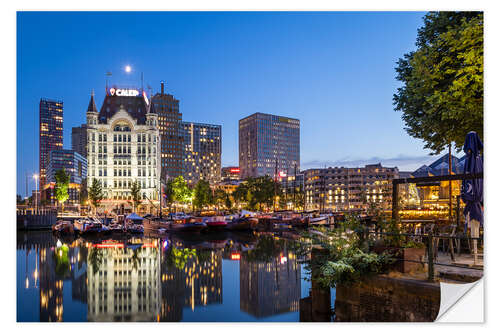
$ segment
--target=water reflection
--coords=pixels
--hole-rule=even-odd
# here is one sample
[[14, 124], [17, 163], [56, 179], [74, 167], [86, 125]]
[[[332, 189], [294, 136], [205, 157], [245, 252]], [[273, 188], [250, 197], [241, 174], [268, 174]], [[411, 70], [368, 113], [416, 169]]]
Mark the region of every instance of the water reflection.
[[[284, 321], [298, 321], [299, 302], [304, 281], [301, 277], [301, 265], [289, 241], [268, 236], [260, 237], [249, 234], [228, 233], [213, 235], [169, 235], [166, 239], [142, 237], [138, 238], [94, 239], [57, 239], [49, 232], [18, 233], [18, 295], [17, 299], [18, 321], [183, 321], [186, 311], [190, 312], [203, 308], [212, 315], [209, 320], [220, 321], [244, 321], [278, 319]], [[223, 289], [223, 265], [225, 270], [226, 279], [238, 278], [240, 284]], [[234, 307], [235, 301], [240, 303], [239, 309]], [[32, 291], [38, 291], [38, 298]]]
[[242, 255], [240, 263], [240, 309], [258, 318], [265, 317], [288, 312], [295, 312], [299, 310], [299, 303], [301, 292], [301, 272], [294, 253], [287, 250], [285, 240], [280, 240], [276, 241], [270, 236], [259, 238], [255, 249], [246, 252]]

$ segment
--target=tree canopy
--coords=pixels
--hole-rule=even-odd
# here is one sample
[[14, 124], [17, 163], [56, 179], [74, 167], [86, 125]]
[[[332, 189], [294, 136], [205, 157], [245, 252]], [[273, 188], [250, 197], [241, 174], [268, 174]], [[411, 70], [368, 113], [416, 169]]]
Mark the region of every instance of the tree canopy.
[[233, 194], [234, 199], [239, 202], [246, 202], [249, 209], [261, 209], [264, 204], [267, 208], [272, 207], [275, 193], [275, 186], [276, 188], [276, 193], [281, 193], [280, 185], [275, 183], [269, 176], [262, 176], [264, 177], [250, 178], [246, 179], [245, 182], [238, 186]]
[[167, 188], [166, 193], [167, 197], [167, 201], [176, 202], [184, 204], [192, 203], [193, 195], [192, 190], [189, 188], [186, 182], [182, 176], [179, 176], [172, 180], [167, 182]]
[[93, 206], [97, 209], [97, 208], [102, 200], [104, 199], [105, 195], [103, 191], [102, 185], [100, 181], [95, 178], [94, 178], [91, 186], [88, 190], [89, 199], [91, 200]]
[[396, 111], [401, 111], [406, 130], [409, 135], [425, 142], [424, 147], [430, 149], [434, 154], [438, 154], [446, 147], [454, 144], [457, 151], [462, 149], [466, 134], [470, 131], [475, 131], [483, 139], [483, 14], [479, 12], [431, 12], [424, 16], [424, 26], [418, 30], [416, 45], [418, 50], [406, 54], [398, 60], [396, 70], [397, 74], [396, 78], [404, 84], [397, 91], [393, 98]]
[[131, 183], [131, 188], [130, 186], [131, 194], [134, 206], [134, 212], [135, 210], [141, 202], [141, 185], [139, 181], [135, 180], [135, 181]]
[[70, 177], [69, 176], [66, 172], [64, 168], [63, 168], [56, 171], [55, 176], [56, 183], [55, 190], [55, 195], [57, 200], [62, 206], [63, 212], [64, 210], [64, 202], [66, 202], [69, 198], [69, 193], [68, 193]]
[[194, 207], [200, 209], [214, 203], [214, 197], [208, 181], [204, 180], [199, 180], [194, 189], [194, 197], [193, 201]]

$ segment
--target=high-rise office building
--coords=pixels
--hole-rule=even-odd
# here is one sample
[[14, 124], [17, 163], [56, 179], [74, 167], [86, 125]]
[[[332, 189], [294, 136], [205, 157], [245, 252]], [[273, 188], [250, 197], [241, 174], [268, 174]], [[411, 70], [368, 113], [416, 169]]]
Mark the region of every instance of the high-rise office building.
[[58, 100], [52, 100], [41, 98], [39, 105], [39, 161], [40, 189], [46, 182], [46, 172], [49, 161], [49, 157], [50, 151], [55, 150], [62, 149], [63, 143], [63, 102]]
[[106, 199], [100, 204], [106, 209], [131, 208], [130, 202], [132, 198], [131, 189], [132, 183], [137, 180], [141, 186], [141, 197], [143, 201], [143, 208], [151, 207], [159, 203], [159, 181], [160, 165], [158, 120], [153, 105], [149, 103], [146, 92], [133, 89], [123, 89], [112, 87], [107, 90], [100, 112], [98, 112], [92, 95], [87, 112], [87, 134], [88, 186], [90, 186], [95, 178], [101, 182]]
[[217, 125], [188, 122], [182, 122], [181, 127], [181, 131], [184, 139], [183, 164], [183, 175], [188, 184], [195, 184], [201, 179], [209, 181], [212, 184], [219, 182], [221, 175], [221, 126]]
[[76, 151], [78, 153], [82, 156], [86, 158], [87, 156], [87, 125], [85, 124], [80, 125], [82, 126], [76, 127], [72, 127], [72, 150]]
[[183, 137], [180, 132], [181, 128], [182, 115], [179, 111], [179, 100], [175, 99], [173, 95], [165, 93], [164, 83], [162, 80], [160, 93], [156, 93], [152, 98], [152, 102], [158, 115], [158, 121], [160, 134], [161, 154], [161, 179], [164, 180], [174, 178], [182, 174], [183, 166], [182, 162], [183, 152]]
[[259, 113], [255, 113], [239, 121], [239, 163], [241, 179], [268, 175], [275, 179], [279, 176], [284, 176], [289, 173], [293, 172], [295, 167], [300, 170], [300, 121], [296, 119], [274, 115]]
[[56, 182], [55, 176], [57, 171], [64, 168], [70, 179], [70, 183], [81, 184], [83, 179], [87, 178], [87, 160], [82, 156], [78, 153], [72, 150], [59, 149], [61, 150], [52, 150], [50, 153], [49, 163], [47, 169], [47, 182]]

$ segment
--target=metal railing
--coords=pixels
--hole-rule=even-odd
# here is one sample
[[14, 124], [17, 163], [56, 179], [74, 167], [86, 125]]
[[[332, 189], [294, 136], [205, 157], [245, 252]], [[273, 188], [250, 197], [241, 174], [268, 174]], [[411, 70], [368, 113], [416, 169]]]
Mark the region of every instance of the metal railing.
[[482, 271], [483, 268], [454, 265], [435, 262], [435, 251], [439, 250], [434, 248], [434, 241], [436, 238], [445, 239], [450, 239], [475, 241], [483, 241], [483, 238], [479, 237], [475, 238], [474, 237], [462, 236], [463, 235], [457, 236], [458, 235], [453, 236], [440, 234], [429, 233], [425, 234], [417, 233], [399, 233], [381, 232], [366, 230], [360, 233], [365, 233], [365, 239], [368, 239], [367, 235], [371, 234], [374, 235], [393, 236], [398, 237], [421, 238], [426, 240], [427, 261], [421, 261], [405, 259], [397, 259], [403, 261], [419, 263], [428, 265], [428, 281], [434, 281], [435, 277], [434, 266], [437, 265], [443, 266], [460, 268], [474, 270], [478, 270]]

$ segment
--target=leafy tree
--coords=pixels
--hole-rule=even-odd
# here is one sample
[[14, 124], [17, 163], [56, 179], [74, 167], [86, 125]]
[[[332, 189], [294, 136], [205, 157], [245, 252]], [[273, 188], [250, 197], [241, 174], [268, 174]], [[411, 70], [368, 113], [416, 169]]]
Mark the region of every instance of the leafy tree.
[[22, 204], [23, 202], [23, 201], [20, 195], [16, 195], [16, 204]]
[[236, 189], [233, 196], [237, 202], [246, 202], [249, 209], [253, 209], [257, 208], [262, 211], [262, 205], [264, 205], [268, 208], [272, 207], [274, 199], [275, 188], [277, 193], [281, 193], [280, 185], [275, 183], [269, 176], [262, 176], [264, 177], [250, 178], [246, 179], [244, 183], [240, 184]]
[[403, 83], [393, 98], [396, 112], [401, 110], [406, 132], [411, 136], [425, 141], [425, 148], [432, 150], [433, 154], [438, 154], [447, 146], [450, 154], [453, 143], [457, 151], [462, 149], [466, 134], [470, 131], [476, 131], [482, 139], [483, 135], [483, 14], [479, 12], [430, 12], [424, 18], [424, 26], [419, 29], [416, 44], [417, 50], [404, 55], [396, 64], [397, 79]]
[[177, 202], [179, 203], [186, 204], [191, 203], [193, 199], [193, 195], [192, 191], [188, 186], [186, 182], [182, 176], [178, 176], [172, 181], [171, 186], [171, 190], [172, 194], [171, 197], [173, 202]]
[[91, 186], [88, 190], [88, 192], [89, 198], [96, 210], [97, 212], [98, 205], [99, 207], [101, 201], [103, 200], [105, 196], [103, 190], [101, 182], [95, 178], [94, 178]]
[[[231, 204], [229, 196], [230, 195], [223, 190], [224, 189], [218, 188], [220, 189], [216, 189], [214, 193], [214, 201], [217, 206], [217, 207], [219, 210], [221, 206], [226, 206], [227, 209], [231, 209]], [[227, 208], [227, 201], [229, 197], [229, 208]]]
[[88, 178], [83, 178], [82, 181], [80, 189], [80, 196], [79, 194], [80, 200], [80, 204], [82, 205], [86, 205], [88, 198], [87, 179]]
[[136, 179], [135, 181], [131, 183], [131, 188], [130, 186], [131, 194], [134, 206], [134, 213], [136, 209], [140, 204], [141, 202], [141, 184]]
[[194, 196], [193, 203], [196, 209], [201, 209], [206, 206], [211, 204], [215, 201], [214, 200], [213, 194], [208, 181], [204, 180], [199, 180], [194, 189]]
[[56, 171], [55, 176], [56, 183], [55, 190], [55, 195], [57, 200], [61, 205], [63, 213], [64, 211], [64, 202], [68, 200], [69, 199], [69, 195], [68, 191], [70, 178], [68, 174], [66, 172], [64, 168], [63, 168]]
[[173, 198], [174, 194], [173, 188], [174, 180], [175, 179], [170, 179], [166, 182], [165, 186], [165, 190], [163, 194], [164, 194], [165, 198], [165, 203], [169, 206], [169, 210], [171, 210], [171, 207], [174, 202]]

